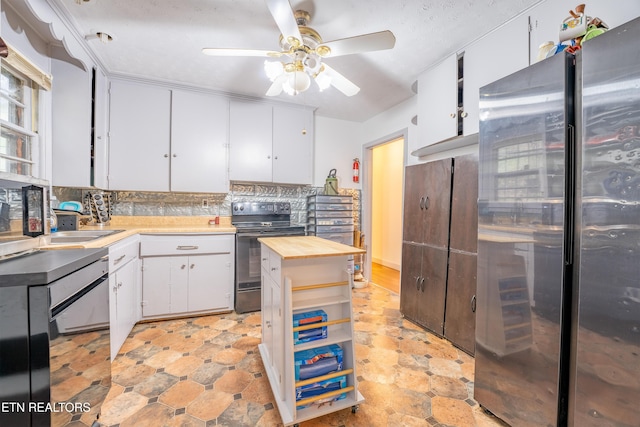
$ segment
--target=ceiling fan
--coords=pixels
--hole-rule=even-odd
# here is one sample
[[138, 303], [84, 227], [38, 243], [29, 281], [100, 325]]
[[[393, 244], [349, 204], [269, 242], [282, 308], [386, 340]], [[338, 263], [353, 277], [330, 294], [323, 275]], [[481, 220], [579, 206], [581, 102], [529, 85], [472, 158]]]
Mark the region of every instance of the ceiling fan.
[[232, 56], [265, 57], [273, 59], [265, 61], [265, 71], [272, 83], [265, 95], [276, 96], [284, 91], [292, 96], [309, 89], [312, 77], [321, 91], [332, 85], [347, 96], [352, 96], [358, 93], [360, 88], [341, 74], [322, 61], [327, 58], [394, 48], [396, 38], [391, 31], [384, 31], [324, 42], [319, 33], [309, 26], [310, 14], [302, 10], [293, 11], [288, 0], [264, 0], [280, 31], [280, 51], [227, 48], [202, 48], [204, 54], [215, 56]]

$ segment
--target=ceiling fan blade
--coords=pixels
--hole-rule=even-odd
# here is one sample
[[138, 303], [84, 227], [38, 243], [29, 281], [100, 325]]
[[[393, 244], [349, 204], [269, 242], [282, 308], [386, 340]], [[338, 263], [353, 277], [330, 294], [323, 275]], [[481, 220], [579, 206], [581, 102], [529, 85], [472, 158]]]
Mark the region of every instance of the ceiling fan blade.
[[325, 63], [323, 63], [324, 71], [327, 75], [331, 77], [331, 85], [333, 86], [347, 96], [352, 96], [357, 94], [360, 90], [360, 88], [341, 74], [329, 66]]
[[301, 42], [302, 38], [291, 6], [288, 0], [265, 0], [266, 3], [279, 29], [285, 40], [289, 42], [289, 44], [293, 45], [291, 37], [299, 42]]
[[288, 75], [287, 73], [283, 73], [283, 74], [277, 77], [269, 88], [265, 95], [268, 96], [276, 96], [280, 94], [283, 90], [283, 85], [286, 81], [288, 79]]
[[[333, 57], [361, 53], [373, 51], [384, 50], [393, 48], [395, 44], [395, 35], [389, 30], [331, 41], [321, 45], [315, 50], [322, 56]], [[327, 46], [331, 52], [323, 56], [321, 46]]]
[[264, 50], [244, 49], [228, 48], [203, 48], [202, 53], [207, 55], [214, 56], [222, 56], [245, 57], [278, 57], [283, 56], [281, 52], [270, 51]]

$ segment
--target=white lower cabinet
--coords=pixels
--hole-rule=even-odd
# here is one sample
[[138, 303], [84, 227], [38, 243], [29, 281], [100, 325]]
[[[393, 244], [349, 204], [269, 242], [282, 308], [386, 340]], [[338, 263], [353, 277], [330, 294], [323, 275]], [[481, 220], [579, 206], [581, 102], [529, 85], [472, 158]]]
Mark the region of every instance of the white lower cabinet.
[[191, 314], [220, 312], [232, 310], [234, 303], [233, 294], [235, 241], [233, 235], [183, 235], [143, 235], [141, 239], [140, 252], [142, 259], [142, 318], [153, 318]]
[[139, 237], [135, 235], [109, 247], [109, 309], [111, 348], [111, 360], [113, 361], [135, 324], [139, 319], [138, 303], [139, 299], [139, 268], [138, 249]]
[[[259, 347], [264, 366], [284, 425], [288, 426], [350, 407], [354, 413], [364, 399], [358, 390], [358, 383], [356, 374], [355, 345], [352, 314], [351, 287], [345, 267], [349, 255], [320, 253], [316, 256], [292, 259], [281, 256], [263, 243], [261, 248], [262, 270], [262, 342]], [[303, 351], [308, 351], [326, 354], [327, 346], [339, 346], [342, 358], [341, 367], [331, 368], [330, 372], [317, 371], [312, 374], [296, 376], [296, 353], [299, 359]], [[318, 310], [324, 310], [327, 321], [312, 325], [294, 326], [293, 315]], [[326, 338], [295, 344], [294, 335], [311, 328], [324, 327], [327, 331]], [[308, 389], [323, 389], [320, 395]], [[341, 388], [332, 389], [337, 382]], [[350, 246], [345, 248], [358, 251]], [[308, 388], [303, 394], [302, 388]]]

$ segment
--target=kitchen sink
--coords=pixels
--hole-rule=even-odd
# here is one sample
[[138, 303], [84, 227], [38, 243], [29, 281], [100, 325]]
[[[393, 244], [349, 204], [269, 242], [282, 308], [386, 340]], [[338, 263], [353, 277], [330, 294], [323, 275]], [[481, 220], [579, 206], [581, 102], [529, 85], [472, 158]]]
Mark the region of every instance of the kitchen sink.
[[124, 230], [72, 230], [70, 231], [63, 231], [52, 233], [50, 237], [51, 244], [58, 244], [79, 243], [86, 242], [118, 233]]

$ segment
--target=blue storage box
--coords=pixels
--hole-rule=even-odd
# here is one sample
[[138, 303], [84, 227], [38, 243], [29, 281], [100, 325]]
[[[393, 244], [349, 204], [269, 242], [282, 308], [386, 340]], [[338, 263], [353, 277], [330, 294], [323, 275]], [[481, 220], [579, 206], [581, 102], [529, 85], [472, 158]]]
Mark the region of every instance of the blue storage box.
[[335, 344], [302, 351], [294, 353], [295, 369], [295, 381], [304, 380], [328, 374], [329, 373], [342, 370], [343, 366], [343, 353], [341, 347]]
[[[332, 391], [346, 388], [346, 376], [344, 375], [339, 377], [333, 378], [304, 386], [296, 387], [296, 401], [320, 395]], [[320, 399], [309, 404], [305, 405], [297, 406], [298, 409], [306, 408], [315, 404], [320, 404], [340, 400], [346, 398], [346, 393], [342, 393], [325, 399]]]
[[[316, 310], [302, 313], [297, 313], [293, 315], [293, 328], [315, 323], [327, 322], [327, 314], [322, 310]], [[327, 329], [326, 325], [321, 327], [294, 332], [294, 345], [297, 344], [327, 338]]]

